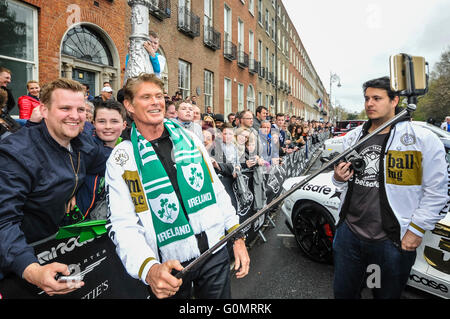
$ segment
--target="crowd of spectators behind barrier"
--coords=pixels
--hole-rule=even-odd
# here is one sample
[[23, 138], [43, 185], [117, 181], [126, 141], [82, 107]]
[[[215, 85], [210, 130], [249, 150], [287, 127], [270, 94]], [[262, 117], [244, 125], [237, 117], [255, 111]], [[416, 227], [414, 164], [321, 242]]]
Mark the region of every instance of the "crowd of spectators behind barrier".
[[[233, 193], [232, 187], [234, 180], [239, 181], [244, 171], [253, 175], [252, 184], [245, 185], [254, 196], [253, 209], [258, 210], [271, 201], [265, 195], [264, 174], [268, 175], [285, 161], [289, 163], [289, 154], [302, 150], [296, 154], [308, 159], [308, 147], [315, 150], [324, 136], [333, 137], [333, 123], [311, 120], [284, 113], [271, 114], [265, 106], [258, 106], [255, 111], [249, 109], [227, 114], [215, 113], [211, 106], [202, 109], [198, 95], [185, 96], [185, 92], [177, 91], [172, 96], [165, 92], [165, 116], [168, 120], [176, 121], [187, 130], [191, 131], [206, 147], [215, 170], [230, 196], [233, 206], [237, 208], [237, 200]], [[116, 93], [109, 82], [104, 82], [98, 96], [93, 96], [87, 84], [81, 84], [84, 88], [86, 120], [77, 137], [81, 137], [89, 143], [96, 144], [95, 161], [88, 156], [86, 161], [94, 168], [87, 171], [78, 184], [78, 174], [70, 157], [76, 182], [73, 192], [66, 198], [71, 198], [66, 205], [65, 219], [72, 223], [76, 212], [80, 213], [79, 219], [106, 219], [105, 199], [104, 176], [101, 172], [114, 147], [124, 139], [129, 139], [133, 119], [125, 109], [123, 88]], [[43, 120], [41, 109], [48, 114], [50, 101], [45, 102], [47, 86], [43, 91], [41, 104], [40, 98], [41, 84], [33, 80], [22, 84], [29, 94], [17, 98], [19, 118], [15, 119], [10, 115], [16, 106], [16, 101], [8, 86], [12, 79], [11, 71], [0, 65], [0, 142], [3, 146], [21, 135], [9, 136], [37, 125]], [[144, 46], [148, 53], [156, 76], [160, 79], [166, 60], [158, 53], [159, 41], [157, 34], [151, 32]], [[35, 284], [30, 278], [30, 266], [21, 273], [24, 279]], [[450, 116], [440, 127], [450, 131]], [[79, 102], [82, 102], [79, 83], [72, 81], [78, 88]], [[61, 196], [56, 192], [47, 192], [49, 196]], [[58, 214], [58, 209], [47, 209], [47, 211]], [[80, 166], [80, 154], [78, 150], [78, 169]], [[0, 280], [4, 276], [0, 266]], [[60, 166], [55, 165], [53, 174]], [[32, 130], [19, 133], [31, 133]]]
[[[279, 113], [274, 115], [269, 113], [266, 107], [260, 105], [254, 113], [248, 109], [235, 113], [225, 114], [216, 113], [208, 106], [203, 113], [198, 104], [198, 97], [194, 95], [183, 98], [182, 91], [177, 91], [171, 96], [165, 92], [166, 111], [165, 115], [167, 119], [178, 121], [184, 128], [193, 132], [205, 145], [212, 159], [216, 171], [223, 179], [231, 179], [236, 178], [236, 173], [243, 170], [248, 171], [260, 167], [267, 174], [273, 165], [278, 165], [282, 164], [284, 156], [305, 147], [309, 139], [314, 145], [317, 141], [317, 134], [324, 131], [333, 132], [331, 123], [305, 119], [288, 114]], [[15, 100], [7, 86], [11, 81], [11, 73], [8, 69], [1, 67], [0, 72], [0, 96], [1, 116], [0, 121], [1, 139], [17, 131], [23, 127], [31, 126], [41, 121], [42, 117], [39, 110], [40, 100], [39, 101], [40, 85], [37, 81], [30, 81], [24, 84], [29, 94], [18, 98], [19, 119], [14, 119], [9, 115], [16, 105]], [[86, 121], [83, 129], [85, 133], [95, 137], [99, 140], [94, 121], [94, 114], [98, 108], [106, 103], [118, 101], [126, 114], [123, 104], [123, 91], [114, 92], [109, 82], [105, 82], [98, 96], [92, 96], [88, 85], [84, 84], [86, 104]], [[124, 123], [125, 128], [121, 133], [120, 138], [128, 138], [132, 120], [127, 113]]]

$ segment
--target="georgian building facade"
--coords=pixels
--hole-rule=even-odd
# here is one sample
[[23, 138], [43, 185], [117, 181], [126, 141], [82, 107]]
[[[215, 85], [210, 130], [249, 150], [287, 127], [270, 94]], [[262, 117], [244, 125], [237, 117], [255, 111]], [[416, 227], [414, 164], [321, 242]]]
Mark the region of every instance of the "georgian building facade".
[[[273, 115], [278, 112], [300, 116], [312, 120], [329, 120], [328, 95], [309, 58], [281, 0], [151, 0], [149, 28], [157, 33], [161, 39], [159, 53], [165, 56], [167, 62], [162, 74], [168, 95], [173, 95], [177, 91], [182, 91], [183, 97], [196, 95], [198, 104], [203, 112], [210, 105], [216, 113], [226, 114], [246, 109], [255, 110], [258, 105], [265, 105]], [[0, 45], [0, 64], [13, 72], [10, 86], [16, 99], [26, 93], [26, 81], [37, 80], [42, 84], [60, 77], [71, 78], [89, 85], [91, 95], [98, 95], [104, 82], [110, 82], [115, 92], [123, 86], [128, 38], [131, 32], [130, 19], [131, 11], [127, 0], [0, 0], [0, 14], [5, 17], [0, 23], [2, 38]]]

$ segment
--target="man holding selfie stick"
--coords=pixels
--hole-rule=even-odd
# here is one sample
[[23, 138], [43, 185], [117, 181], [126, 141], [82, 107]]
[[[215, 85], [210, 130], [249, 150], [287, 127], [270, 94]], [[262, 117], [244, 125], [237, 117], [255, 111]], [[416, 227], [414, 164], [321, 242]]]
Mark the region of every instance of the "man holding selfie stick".
[[[359, 172], [352, 168], [352, 163], [344, 161], [335, 166], [333, 182], [341, 191], [340, 218], [334, 239], [333, 248], [335, 273], [334, 278], [334, 288], [335, 298], [359, 298], [367, 276], [375, 273], [380, 276], [372, 287], [375, 298], [400, 298], [416, 256], [416, 248], [420, 245], [425, 231], [433, 229], [435, 224], [443, 217], [438, 214], [448, 201], [447, 186], [447, 166], [444, 146], [437, 136], [427, 129], [414, 125], [409, 118], [403, 118], [371, 138], [361, 145], [356, 150], [365, 163]], [[343, 139], [343, 146], [345, 150], [356, 144], [360, 139], [373, 131], [392, 118], [401, 110], [398, 106], [399, 95], [391, 89], [389, 77], [383, 77], [363, 83], [365, 110], [369, 120], [363, 125], [347, 133]]]
[[[202, 253], [215, 245], [223, 235], [239, 226], [239, 218], [224, 187], [215, 172], [207, 151], [198, 137], [181, 126], [178, 122], [165, 119], [164, 83], [153, 74], [143, 74], [128, 81], [124, 89], [124, 105], [134, 120], [130, 138], [117, 145], [108, 160], [105, 178], [108, 195], [109, 214], [107, 227], [109, 235], [117, 247], [116, 251], [130, 275], [150, 286], [151, 296], [159, 298], [178, 298], [185, 299], [191, 297], [191, 289], [193, 285], [195, 297], [203, 299], [227, 298], [231, 297], [229, 258], [227, 248], [223, 246], [215, 251], [212, 257], [203, 263], [181, 281], [173, 275], [172, 270], [180, 271]], [[233, 248], [235, 263], [236, 277], [241, 278], [247, 275], [250, 261], [244, 240], [242, 236], [234, 241]]]

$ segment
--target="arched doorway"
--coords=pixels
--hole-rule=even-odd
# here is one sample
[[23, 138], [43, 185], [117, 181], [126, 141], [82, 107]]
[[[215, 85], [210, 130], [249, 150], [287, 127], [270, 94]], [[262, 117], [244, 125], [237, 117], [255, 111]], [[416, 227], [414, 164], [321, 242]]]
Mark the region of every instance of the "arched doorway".
[[90, 94], [94, 96], [99, 94], [104, 82], [109, 82], [116, 92], [121, 86], [120, 82], [119, 63], [119, 59], [116, 47], [107, 34], [100, 28], [94, 25], [85, 23], [77, 25], [67, 31], [62, 41], [61, 50], [61, 76], [67, 78], [71, 78], [85, 84], [89, 84]]

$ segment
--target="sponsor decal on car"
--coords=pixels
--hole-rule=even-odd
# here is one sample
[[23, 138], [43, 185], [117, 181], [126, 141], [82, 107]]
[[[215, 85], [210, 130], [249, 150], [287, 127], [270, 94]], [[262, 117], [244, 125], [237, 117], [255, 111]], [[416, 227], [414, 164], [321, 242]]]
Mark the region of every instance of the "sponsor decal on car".
[[302, 190], [320, 193], [322, 193], [325, 195], [327, 195], [331, 193], [332, 189], [327, 185], [317, 185], [306, 183], [303, 187], [299, 188]]
[[427, 262], [429, 264], [436, 269], [444, 273], [449, 274], [450, 274], [450, 259], [444, 260], [444, 252], [438, 249], [433, 248], [429, 246], [425, 246], [424, 251], [424, 258]]
[[441, 283], [437, 283], [436, 281], [429, 279], [425, 277], [419, 277], [419, 276], [415, 274], [411, 274], [409, 278], [410, 280], [423, 285], [430, 288], [438, 290], [443, 293], [448, 293], [449, 290], [447, 286]]

